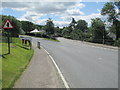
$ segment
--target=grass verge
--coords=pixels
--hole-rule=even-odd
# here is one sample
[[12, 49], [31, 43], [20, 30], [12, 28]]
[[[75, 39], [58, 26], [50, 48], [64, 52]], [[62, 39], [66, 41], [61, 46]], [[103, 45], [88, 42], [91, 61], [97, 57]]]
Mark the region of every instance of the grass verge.
[[30, 49], [26, 49], [17, 44], [13, 43], [11, 43], [11, 53], [9, 54], [7, 54], [7, 43], [0, 43], [2, 46], [2, 88], [12, 88], [14, 85], [16, 81], [20, 76], [25, 69], [29, 63], [32, 57], [34, 52], [33, 49], [29, 50]]
[[58, 40], [51, 39], [47, 38], [44, 38], [44, 40], [54, 41], [57, 42], [61, 42]]

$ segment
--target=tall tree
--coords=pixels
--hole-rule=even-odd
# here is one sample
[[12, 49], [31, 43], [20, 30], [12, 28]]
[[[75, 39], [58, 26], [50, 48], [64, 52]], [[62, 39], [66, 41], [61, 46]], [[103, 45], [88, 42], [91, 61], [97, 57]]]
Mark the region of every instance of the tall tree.
[[120, 24], [119, 26], [120, 22], [118, 19], [118, 18], [120, 14], [120, 12], [117, 13], [115, 9], [115, 4], [118, 8], [119, 10], [120, 8], [120, 0], [119, 2], [115, 2], [115, 3], [110, 2], [106, 3], [102, 9], [101, 14], [102, 15], [108, 15], [108, 19], [107, 20], [112, 23], [116, 30], [115, 33], [116, 31], [116, 39], [117, 41], [119, 37], [120, 39], [120, 33], [119, 35], [120, 31]]
[[77, 22], [76, 29], [79, 29], [83, 31], [84, 33], [86, 31], [88, 27], [87, 28], [88, 25], [86, 21], [84, 20], [78, 20]]
[[49, 18], [46, 23], [46, 31], [47, 35], [51, 38], [51, 35], [54, 35], [54, 24], [52, 20], [50, 19], [52, 18]]
[[93, 35], [93, 42], [105, 43], [104, 42], [106, 41], [104, 41], [106, 36], [105, 25], [103, 21], [99, 18], [95, 18], [97, 19], [92, 19], [92, 25], [91, 26], [93, 34], [92, 37]]
[[72, 21], [69, 26], [69, 30], [71, 31], [75, 29], [75, 26], [76, 22], [74, 18], [72, 18]]

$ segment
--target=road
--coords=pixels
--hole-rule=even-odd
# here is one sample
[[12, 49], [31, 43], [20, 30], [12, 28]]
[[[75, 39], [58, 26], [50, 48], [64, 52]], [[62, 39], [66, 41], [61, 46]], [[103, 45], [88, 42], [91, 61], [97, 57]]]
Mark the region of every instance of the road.
[[89, 45], [79, 41], [70, 40], [62, 38], [59, 38], [60, 42], [57, 42], [45, 40], [38, 38], [34, 38], [32, 39], [35, 45], [39, 41], [40, 41], [42, 46], [47, 50], [54, 59], [57, 64], [62, 72], [66, 80], [71, 88], [118, 88], [118, 50], [111, 49], [107, 48], [100, 47]]

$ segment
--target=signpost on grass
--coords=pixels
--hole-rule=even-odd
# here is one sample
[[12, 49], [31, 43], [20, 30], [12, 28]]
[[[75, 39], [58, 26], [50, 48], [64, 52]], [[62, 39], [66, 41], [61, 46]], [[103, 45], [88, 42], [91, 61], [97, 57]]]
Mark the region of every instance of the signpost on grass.
[[9, 29], [13, 29], [14, 28], [9, 19], [8, 18], [2, 27], [4, 29], [8, 29], [8, 54], [10, 54], [10, 36]]

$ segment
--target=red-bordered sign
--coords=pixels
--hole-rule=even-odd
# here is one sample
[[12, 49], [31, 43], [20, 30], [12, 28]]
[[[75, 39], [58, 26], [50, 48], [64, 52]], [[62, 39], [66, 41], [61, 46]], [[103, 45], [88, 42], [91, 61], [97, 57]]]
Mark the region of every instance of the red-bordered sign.
[[12, 24], [8, 18], [2, 27], [4, 29], [13, 29], [14, 28]]

